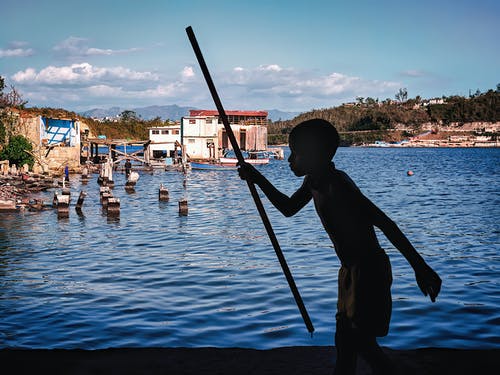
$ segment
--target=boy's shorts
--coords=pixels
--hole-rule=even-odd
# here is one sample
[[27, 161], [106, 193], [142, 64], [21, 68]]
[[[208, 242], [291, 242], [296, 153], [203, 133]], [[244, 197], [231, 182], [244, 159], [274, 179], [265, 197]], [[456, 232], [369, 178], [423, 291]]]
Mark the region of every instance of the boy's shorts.
[[392, 273], [389, 258], [383, 250], [373, 252], [373, 255], [353, 265], [348, 266], [342, 265], [339, 271], [338, 282], [338, 292], [337, 319], [347, 318], [358, 328], [370, 335], [381, 337], [387, 335], [389, 328], [392, 306], [392, 301], [390, 288], [392, 283]]

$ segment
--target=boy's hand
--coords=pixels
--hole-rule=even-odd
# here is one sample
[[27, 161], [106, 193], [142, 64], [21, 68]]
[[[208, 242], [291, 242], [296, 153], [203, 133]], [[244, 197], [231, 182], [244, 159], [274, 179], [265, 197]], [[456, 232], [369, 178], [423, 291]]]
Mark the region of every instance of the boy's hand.
[[434, 270], [426, 264], [424, 262], [424, 265], [415, 270], [415, 274], [418, 286], [426, 297], [428, 294], [432, 302], [435, 302], [436, 298], [440, 291], [442, 282], [440, 278]]
[[257, 184], [261, 181], [263, 177], [260, 172], [257, 171], [254, 166], [248, 163], [244, 162], [242, 163], [238, 163], [239, 169], [238, 167], [238, 172], [241, 179]]

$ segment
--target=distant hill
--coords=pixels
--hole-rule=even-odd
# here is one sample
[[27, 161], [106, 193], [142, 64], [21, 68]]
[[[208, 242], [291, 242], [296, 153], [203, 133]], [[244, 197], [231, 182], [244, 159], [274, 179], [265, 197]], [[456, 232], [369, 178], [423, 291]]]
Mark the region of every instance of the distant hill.
[[124, 111], [127, 110], [132, 110], [141, 118], [145, 120], [150, 120], [159, 117], [163, 120], [169, 119], [172, 120], [180, 120], [180, 118], [189, 114], [189, 110], [196, 108], [192, 107], [181, 107], [177, 105], [169, 105], [159, 106], [155, 105], [153, 106], [142, 107], [129, 109], [130, 108], [112, 107], [108, 109], [96, 108], [81, 113], [82, 116], [94, 118], [116, 117]]
[[271, 110], [268, 110], [268, 118], [272, 120], [273, 121], [279, 121], [279, 120], [283, 121], [290, 120], [299, 115], [302, 112], [286, 112], [275, 109]]
[[[141, 118], [145, 120], [150, 120], [159, 117], [163, 120], [169, 119], [172, 120], [180, 120], [181, 117], [189, 115], [189, 110], [198, 108], [190, 107], [183, 107], [176, 105], [165, 105], [161, 106], [156, 105], [152, 106], [143, 107], [128, 109], [130, 108], [113, 107], [106, 109], [96, 108], [79, 113], [83, 116], [93, 118], [103, 118], [107, 117], [111, 118], [119, 115], [125, 110], [132, 110]], [[268, 116], [272, 121], [283, 120], [281, 121], [289, 120], [300, 114], [299, 112], [286, 112], [275, 109], [271, 110], [268, 110]]]

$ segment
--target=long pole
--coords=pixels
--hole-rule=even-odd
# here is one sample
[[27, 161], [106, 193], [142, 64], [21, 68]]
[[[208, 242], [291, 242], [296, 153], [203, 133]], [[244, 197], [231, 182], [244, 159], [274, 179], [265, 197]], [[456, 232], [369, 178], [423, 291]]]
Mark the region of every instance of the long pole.
[[[314, 328], [286, 261], [263, 205], [253, 182], [247, 180], [247, 184], [255, 203], [265, 228], [270, 239], [288, 283], [308, 331], [312, 334], [314, 332]], [[204, 59], [202, 53], [191, 26], [185, 29], [201, 69], [223, 124], [236, 156], [239, 162], [243, 163], [244, 159], [229, 122], [221, 101], [215, 87]]]

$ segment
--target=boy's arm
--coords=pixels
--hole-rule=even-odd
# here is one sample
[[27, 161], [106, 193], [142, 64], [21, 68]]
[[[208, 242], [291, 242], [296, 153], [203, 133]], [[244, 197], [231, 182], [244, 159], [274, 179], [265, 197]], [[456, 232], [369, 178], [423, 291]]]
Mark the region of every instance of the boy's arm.
[[414, 270], [418, 286], [426, 297], [428, 294], [433, 303], [440, 291], [442, 281], [435, 271], [428, 265], [416, 250], [394, 221], [393, 221], [381, 210], [372, 202], [367, 197], [363, 196], [374, 225], [379, 228], [390, 241], [402, 254], [407, 260]]
[[290, 197], [282, 193], [278, 190], [258, 171], [249, 163], [242, 163], [239, 167], [238, 171], [241, 178], [252, 182], [258, 185], [273, 205], [286, 217], [292, 216], [305, 206], [312, 198], [312, 195], [305, 185], [305, 183]]

